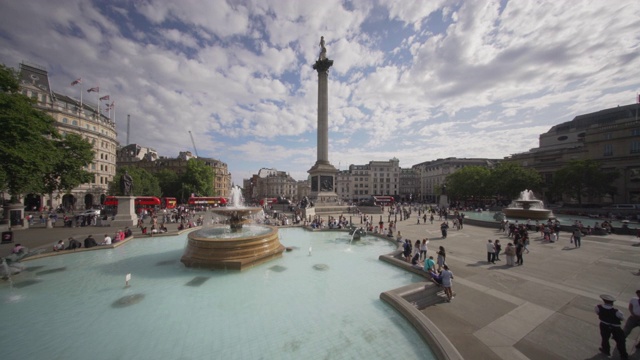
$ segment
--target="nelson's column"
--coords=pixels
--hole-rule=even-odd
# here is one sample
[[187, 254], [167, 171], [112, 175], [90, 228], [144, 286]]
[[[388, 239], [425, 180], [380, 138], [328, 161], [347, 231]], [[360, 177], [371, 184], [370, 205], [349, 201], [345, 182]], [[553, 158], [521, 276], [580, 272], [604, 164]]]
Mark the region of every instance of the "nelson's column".
[[333, 61], [327, 58], [324, 38], [321, 37], [320, 45], [321, 51], [318, 59], [312, 67], [318, 72], [318, 102], [317, 131], [317, 162], [308, 171], [311, 182], [311, 189], [310, 196], [318, 205], [322, 206], [323, 204], [336, 203], [338, 198], [335, 189], [336, 183], [335, 178], [338, 171], [328, 160], [328, 74], [329, 68], [333, 65]]

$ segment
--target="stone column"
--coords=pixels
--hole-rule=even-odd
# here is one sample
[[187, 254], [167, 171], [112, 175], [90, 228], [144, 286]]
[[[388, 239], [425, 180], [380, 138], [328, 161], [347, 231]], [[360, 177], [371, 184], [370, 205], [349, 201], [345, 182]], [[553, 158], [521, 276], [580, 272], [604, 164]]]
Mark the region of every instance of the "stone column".
[[328, 74], [329, 68], [333, 65], [333, 61], [328, 59], [323, 59], [316, 62], [313, 67], [318, 73], [318, 115], [317, 124], [318, 128], [317, 133], [317, 160], [316, 164], [329, 164], [328, 149]]

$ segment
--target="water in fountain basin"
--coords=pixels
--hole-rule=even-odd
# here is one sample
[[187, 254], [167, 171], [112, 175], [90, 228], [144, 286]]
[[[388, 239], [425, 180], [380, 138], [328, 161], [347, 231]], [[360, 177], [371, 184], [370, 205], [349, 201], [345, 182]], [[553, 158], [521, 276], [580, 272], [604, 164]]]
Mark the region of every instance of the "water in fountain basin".
[[[0, 346], [3, 350], [3, 359], [73, 358], [77, 359], [152, 358], [210, 358], [211, 354], [228, 359], [412, 358], [433, 359], [433, 355], [410, 324], [392, 308], [379, 300], [380, 293], [420, 279], [378, 260], [380, 254], [394, 251], [396, 245], [383, 239], [364, 237], [363, 244], [348, 252], [333, 240], [342, 234], [305, 232], [299, 229], [280, 229], [290, 245], [313, 245], [313, 256], [309, 257], [304, 250], [290, 252], [281, 258], [244, 272], [213, 271], [184, 268], [177, 260], [182, 253], [186, 235], [136, 240], [118, 248], [92, 251], [33, 260], [30, 265], [53, 269], [66, 267], [73, 270], [38, 275], [29, 271], [20, 275], [23, 282], [38, 276], [38, 281], [29, 285], [16, 283], [16, 292], [23, 300], [0, 305], [0, 316], [6, 323], [22, 325], [0, 327]], [[122, 277], [131, 272], [137, 281], [123, 290]], [[112, 306], [119, 299], [140, 301], [124, 307]], [[8, 292], [8, 288], [0, 286], [0, 299]], [[131, 334], [148, 334], [131, 338]]]

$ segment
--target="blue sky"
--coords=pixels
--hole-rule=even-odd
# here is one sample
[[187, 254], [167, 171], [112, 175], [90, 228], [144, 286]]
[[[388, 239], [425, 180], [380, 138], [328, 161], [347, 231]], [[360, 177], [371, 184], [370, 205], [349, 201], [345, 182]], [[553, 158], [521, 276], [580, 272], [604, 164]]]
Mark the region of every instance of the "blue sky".
[[[175, 157], [179, 151], [192, 150], [188, 131], [192, 131], [200, 156], [215, 157], [227, 163], [237, 184], [264, 166], [288, 172], [297, 180], [306, 179], [308, 169], [316, 162], [317, 75], [311, 67], [318, 57], [320, 35], [325, 37], [328, 57], [335, 61], [329, 76], [329, 159], [338, 168], [397, 157], [402, 167], [446, 157], [478, 157], [501, 158], [536, 147], [541, 133], [580, 114], [634, 102], [640, 87], [640, 2], [634, 0], [586, 1], [321, 1], [208, 1], [202, 0], [160, 1], [6, 0], [0, 6], [0, 62], [15, 68], [22, 60], [47, 67], [54, 91], [77, 97], [80, 89], [68, 86], [75, 78], [82, 77], [85, 88], [100, 85], [100, 96], [108, 95], [115, 100], [119, 142], [126, 141], [126, 114], [131, 114], [130, 142], [155, 148], [162, 156]], [[97, 101], [97, 95], [85, 93], [85, 99]]]

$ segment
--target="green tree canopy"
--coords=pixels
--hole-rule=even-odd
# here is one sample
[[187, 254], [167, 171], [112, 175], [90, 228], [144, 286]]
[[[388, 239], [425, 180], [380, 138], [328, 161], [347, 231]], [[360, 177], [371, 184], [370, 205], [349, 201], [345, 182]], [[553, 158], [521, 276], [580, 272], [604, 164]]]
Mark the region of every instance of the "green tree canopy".
[[92, 144], [77, 134], [70, 134], [65, 135], [64, 139], [54, 142], [57, 149], [54, 159], [52, 157], [53, 165], [52, 171], [45, 175], [43, 184], [45, 192], [50, 194], [57, 190], [70, 191], [74, 188], [82, 184], [91, 182], [95, 176], [90, 172], [84, 169], [89, 166], [93, 160], [95, 155]]
[[193, 158], [187, 162], [187, 168], [181, 179], [184, 193], [189, 194], [196, 194], [200, 196], [213, 196], [213, 169], [200, 160]]
[[609, 194], [615, 194], [616, 189], [612, 184], [620, 175], [617, 170], [613, 170], [603, 171], [599, 162], [592, 160], [573, 160], [559, 170], [554, 175], [552, 189], [552, 193], [558, 196], [565, 194], [577, 199], [578, 203], [582, 205], [583, 197], [600, 197]]
[[455, 199], [463, 199], [473, 197], [481, 197], [490, 196], [490, 189], [489, 185], [490, 175], [490, 171], [488, 168], [479, 166], [467, 166], [446, 177], [447, 191], [447, 195]]
[[56, 144], [59, 135], [54, 125], [55, 120], [45, 113], [34, 108], [33, 100], [19, 93], [19, 82], [15, 72], [4, 65], [0, 65], [0, 124], [2, 124], [2, 135], [0, 139], [0, 178], [3, 182], [2, 188], [8, 191], [13, 201], [17, 201], [20, 194], [39, 191], [43, 189], [42, 181], [45, 176], [54, 172], [57, 156], [58, 148]]
[[174, 197], [179, 198], [181, 194], [180, 192], [181, 188], [181, 177], [173, 171], [167, 169], [163, 169], [153, 175], [157, 178], [163, 197]]
[[509, 199], [517, 198], [523, 190], [527, 190], [540, 191], [542, 183], [542, 178], [538, 172], [534, 169], [529, 168], [525, 168], [518, 164], [511, 162], [502, 162], [491, 170], [491, 176], [489, 182], [491, 185], [491, 193], [498, 196]]
[[153, 196], [160, 197], [162, 194], [157, 178], [144, 169], [132, 166], [124, 166], [119, 168], [118, 168], [115, 176], [113, 180], [109, 185], [109, 193], [113, 195], [125, 195], [121, 192], [120, 185], [120, 180], [125, 171], [127, 170], [133, 181], [132, 191], [131, 195], [136, 196]]

